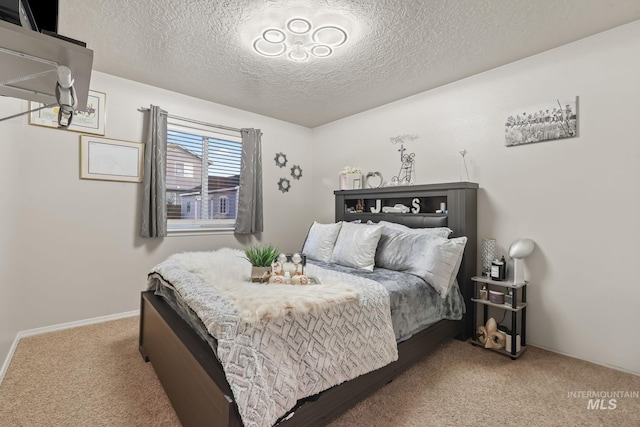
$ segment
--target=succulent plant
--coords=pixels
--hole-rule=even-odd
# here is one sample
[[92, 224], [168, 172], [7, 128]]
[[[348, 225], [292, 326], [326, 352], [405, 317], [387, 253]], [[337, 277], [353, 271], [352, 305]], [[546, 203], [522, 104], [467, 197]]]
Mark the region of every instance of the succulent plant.
[[277, 258], [280, 253], [278, 249], [271, 245], [267, 245], [265, 246], [255, 246], [246, 248], [244, 251], [245, 256], [252, 266], [259, 267], [269, 267], [273, 261]]

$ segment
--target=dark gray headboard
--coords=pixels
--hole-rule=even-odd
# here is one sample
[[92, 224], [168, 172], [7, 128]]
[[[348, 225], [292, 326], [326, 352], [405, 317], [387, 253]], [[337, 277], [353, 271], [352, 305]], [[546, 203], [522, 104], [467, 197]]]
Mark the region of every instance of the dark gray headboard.
[[[450, 183], [402, 186], [335, 191], [335, 222], [357, 220], [378, 222], [382, 220], [403, 224], [412, 228], [447, 226], [453, 230], [451, 237], [467, 236], [467, 242], [461, 266], [457, 278], [469, 313], [472, 307], [470, 299], [473, 295], [473, 284], [470, 278], [477, 274], [477, 194], [478, 184], [469, 182]], [[376, 201], [380, 200], [381, 207], [394, 205], [400, 203], [410, 208], [414, 207], [415, 198], [420, 209], [418, 213], [372, 213], [371, 208], [376, 206]], [[473, 335], [473, 317], [469, 315], [464, 318], [466, 338]], [[441, 203], [445, 203], [446, 213], [435, 213], [440, 209]], [[362, 212], [352, 212], [359, 205], [358, 200], [363, 208]]]

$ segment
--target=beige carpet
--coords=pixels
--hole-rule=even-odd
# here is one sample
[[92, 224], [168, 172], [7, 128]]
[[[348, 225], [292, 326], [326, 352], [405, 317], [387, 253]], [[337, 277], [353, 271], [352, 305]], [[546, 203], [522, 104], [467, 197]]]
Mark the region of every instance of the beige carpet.
[[[588, 410], [588, 398], [569, 396], [570, 392], [640, 392], [640, 377], [623, 373], [531, 347], [519, 360], [513, 361], [507, 357], [453, 339], [406, 372], [400, 377], [332, 423], [330, 427], [363, 426], [589, 426], [640, 426], [640, 397], [617, 398], [615, 409]], [[21, 341], [0, 389], [0, 426], [180, 426], [150, 364], [143, 363], [137, 347], [138, 317], [109, 322], [26, 338]]]

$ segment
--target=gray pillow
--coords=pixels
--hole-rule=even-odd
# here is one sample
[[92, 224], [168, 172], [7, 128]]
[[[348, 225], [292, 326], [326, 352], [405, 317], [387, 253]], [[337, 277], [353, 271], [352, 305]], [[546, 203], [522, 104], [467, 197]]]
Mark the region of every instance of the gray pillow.
[[454, 284], [460, 265], [467, 238], [463, 237], [451, 239], [436, 235], [422, 234], [414, 234], [385, 227], [380, 238], [375, 260], [377, 266], [387, 269], [409, 273], [421, 277], [426, 281], [444, 298]]
[[328, 263], [331, 261], [331, 257], [333, 252], [335, 243], [341, 228], [342, 222], [327, 224], [321, 224], [314, 221], [308, 233], [302, 252], [310, 259]]
[[382, 232], [383, 226], [379, 225], [357, 224], [344, 222], [340, 231], [331, 258], [331, 262], [341, 265], [370, 271], [374, 270], [376, 249]]
[[425, 234], [434, 235], [447, 238], [452, 232], [451, 228], [445, 227], [440, 227], [418, 228], [411, 228], [401, 224], [385, 221], [380, 221], [379, 224], [392, 229], [402, 231], [413, 234]]
[[390, 270], [411, 273], [422, 277], [424, 272], [422, 267], [423, 257], [430, 249], [430, 241], [436, 237], [426, 234], [413, 234], [384, 226], [378, 246], [375, 258], [375, 265]]

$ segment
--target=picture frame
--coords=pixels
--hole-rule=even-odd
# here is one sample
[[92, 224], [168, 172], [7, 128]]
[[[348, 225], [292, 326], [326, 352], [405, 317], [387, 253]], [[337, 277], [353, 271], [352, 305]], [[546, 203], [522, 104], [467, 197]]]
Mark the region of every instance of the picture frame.
[[132, 182], [142, 183], [143, 177], [144, 144], [136, 142], [110, 139], [88, 135], [80, 135], [80, 179], [87, 179]]
[[[88, 95], [87, 108], [83, 111], [76, 111], [70, 125], [65, 130], [80, 132], [86, 134], [100, 135], [105, 136], [106, 112], [106, 93], [90, 90]], [[53, 128], [59, 128], [58, 121], [58, 112], [59, 106], [39, 109], [46, 104], [30, 101], [29, 109], [38, 111], [32, 111], [29, 115], [29, 124], [31, 125], [48, 127]]]
[[562, 139], [577, 137], [579, 113], [578, 108], [578, 96], [557, 98], [538, 104], [512, 111], [505, 121], [505, 146], [509, 147]]

